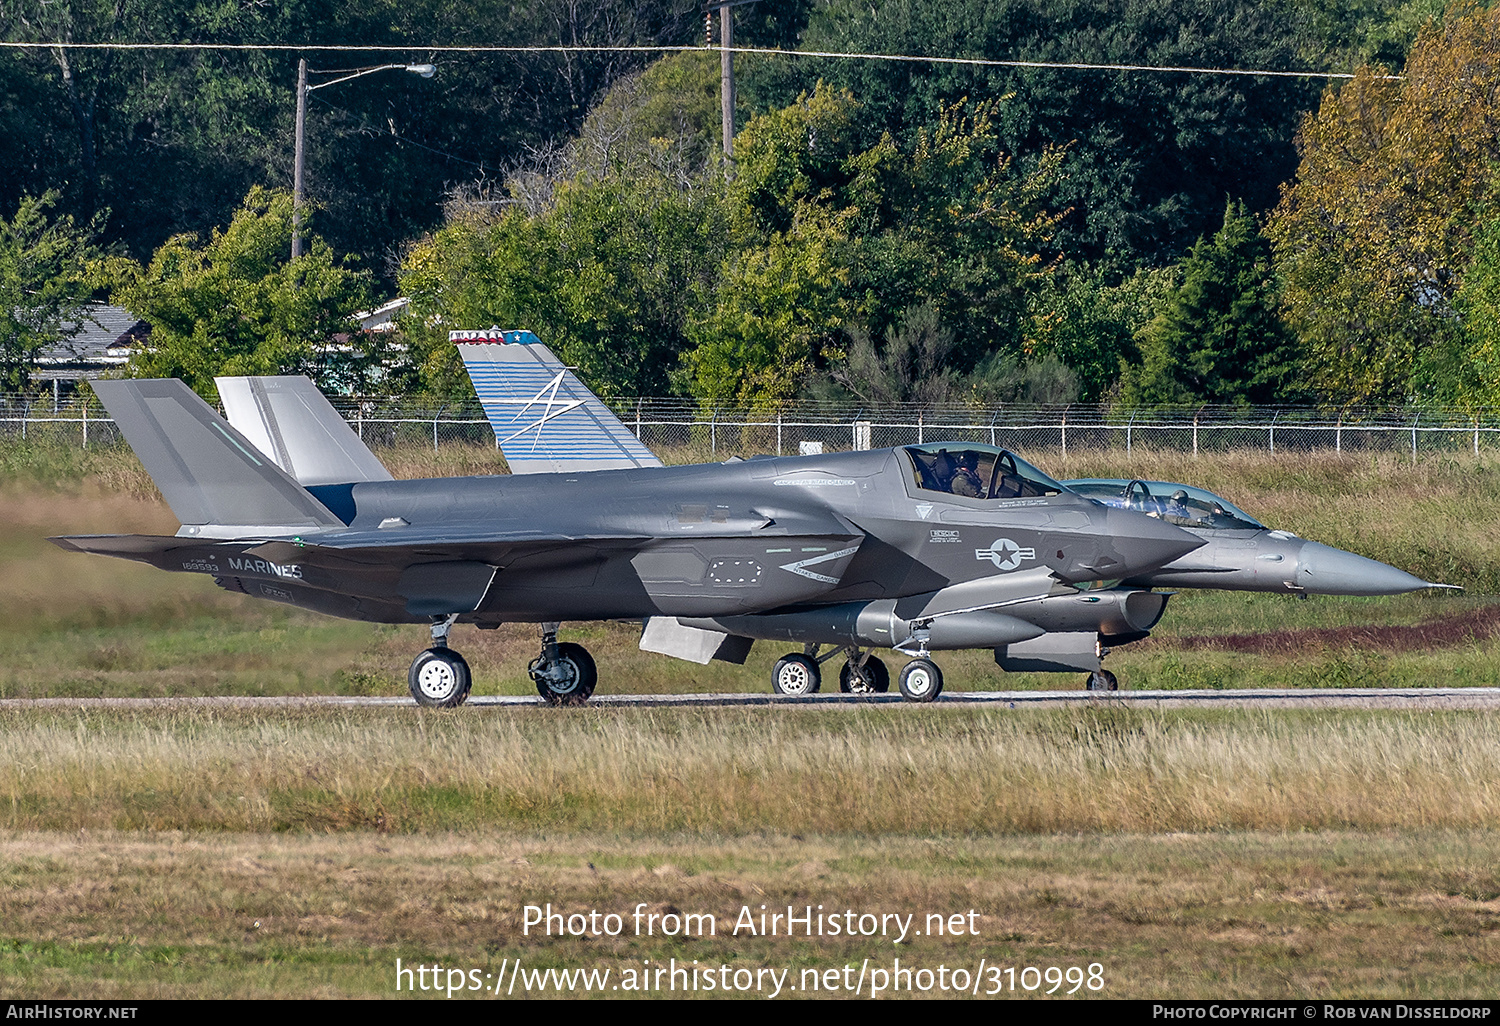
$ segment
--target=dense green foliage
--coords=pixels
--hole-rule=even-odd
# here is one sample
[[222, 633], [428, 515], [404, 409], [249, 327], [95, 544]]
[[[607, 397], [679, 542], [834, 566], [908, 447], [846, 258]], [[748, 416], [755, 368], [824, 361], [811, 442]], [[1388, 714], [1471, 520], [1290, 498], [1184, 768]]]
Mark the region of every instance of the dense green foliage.
[[1284, 307], [1288, 320], [1310, 349], [1309, 376], [1325, 396], [1348, 401], [1400, 399], [1416, 395], [1450, 401], [1493, 401], [1496, 386], [1471, 377], [1469, 332], [1489, 333], [1481, 318], [1465, 324], [1453, 307], [1474, 251], [1475, 229], [1494, 207], [1500, 147], [1492, 125], [1500, 109], [1500, 12], [1460, 12], [1425, 31], [1411, 52], [1402, 81], [1383, 78], [1379, 68], [1362, 70], [1357, 78], [1326, 95], [1319, 110], [1306, 119], [1302, 133], [1303, 162], [1269, 225], [1286, 290]]
[[1141, 363], [1126, 370], [1121, 380], [1121, 400], [1129, 408], [1204, 403], [1244, 405], [1273, 403], [1291, 395], [1297, 387], [1298, 353], [1295, 343], [1278, 316], [1269, 242], [1262, 236], [1243, 203], [1228, 204], [1221, 229], [1209, 240], [1199, 239], [1181, 265], [1183, 280], [1156, 314], [1137, 334]]
[[289, 258], [292, 217], [291, 195], [254, 188], [225, 231], [215, 229], [204, 245], [195, 236], [176, 236], [159, 248], [147, 267], [119, 266], [115, 301], [151, 325], [150, 344], [135, 355], [131, 371], [143, 377], [178, 377], [205, 396], [215, 395], [214, 375], [310, 374], [328, 391], [369, 390], [371, 373], [379, 368], [378, 354], [360, 350], [378, 336], [352, 335], [353, 353], [331, 353], [328, 346], [337, 334], [353, 331], [350, 315], [371, 302], [370, 275], [341, 266], [326, 242], [315, 235], [306, 240], [306, 252], [295, 260]]
[[[225, 223], [252, 184], [290, 187], [297, 52], [42, 50], [0, 53], [0, 135], [8, 157], [0, 166], [0, 197], [61, 189], [60, 208], [85, 221], [97, 210], [111, 210], [109, 233], [141, 260], [172, 235]], [[646, 61], [640, 54], [480, 54], [439, 57], [435, 79], [385, 72], [310, 94], [307, 130], [308, 194], [329, 209], [328, 238], [338, 251], [357, 253], [377, 272], [406, 238], [439, 222], [443, 193], [450, 184], [495, 174], [523, 152], [577, 128], [600, 89]], [[0, 37], [12, 41], [283, 43], [358, 45], [646, 44], [690, 40], [702, 27], [693, 9], [660, 0], [602, 0], [584, 5], [561, 0], [499, 5], [435, 0], [363, 0], [355, 5], [322, 0], [208, 1], [184, 5], [126, 0], [25, 1], [0, 5]], [[421, 50], [399, 55], [372, 51], [306, 55], [314, 70], [359, 67], [427, 57]]]
[[79, 229], [69, 216], [49, 219], [48, 212], [57, 196], [49, 192], [40, 198], [22, 197], [14, 216], [8, 221], [0, 216], [0, 388], [15, 390], [26, 387], [34, 358], [46, 344], [77, 332], [84, 326], [82, 308], [94, 291], [98, 257], [93, 245], [98, 222]]
[[[1340, 87], [1295, 77], [740, 56], [735, 160], [720, 158], [717, 54], [351, 52], [307, 55], [315, 72], [430, 57], [440, 68], [431, 81], [387, 70], [309, 96], [308, 196], [325, 211], [320, 275], [265, 264], [209, 274], [217, 302], [256, 292], [250, 309], [219, 312], [213, 329], [143, 292], [154, 270], [121, 287], [162, 338], [218, 337], [222, 348], [169, 344], [137, 362], [141, 370], [188, 374], [201, 388], [213, 370], [299, 367], [342, 326], [352, 265], [412, 296], [401, 339], [410, 358], [384, 370], [383, 386], [465, 394], [468, 385], [445, 340], [449, 327], [522, 326], [535, 330], [605, 394], [681, 392], [707, 400], [774, 404], [796, 394], [935, 401], [1247, 402], [1405, 400], [1484, 403], [1500, 398], [1484, 274], [1494, 262], [1474, 241], [1493, 204], [1494, 17], [1480, 7], [1441, 8], [1439, 0], [1178, 0], [768, 0], [736, 10], [736, 43], [759, 47], [1181, 68], [1362, 71]], [[0, 199], [56, 191], [56, 208], [124, 255], [172, 270], [192, 248], [179, 235], [234, 234], [242, 196], [289, 180], [296, 52], [49, 49], [0, 52], [0, 135], [12, 156], [0, 170]], [[281, 42], [359, 46], [430, 44], [697, 44], [705, 37], [698, 11], [659, 0], [552, 1], [478, 9], [466, 2], [283, 0], [247, 5], [215, 0], [185, 7], [61, 0], [0, 6], [0, 35], [9, 40]], [[1268, 262], [1257, 228], [1286, 189], [1268, 229], [1277, 257]], [[291, 309], [324, 300], [333, 304], [321, 319]], [[284, 274], [285, 295], [256, 284]]]

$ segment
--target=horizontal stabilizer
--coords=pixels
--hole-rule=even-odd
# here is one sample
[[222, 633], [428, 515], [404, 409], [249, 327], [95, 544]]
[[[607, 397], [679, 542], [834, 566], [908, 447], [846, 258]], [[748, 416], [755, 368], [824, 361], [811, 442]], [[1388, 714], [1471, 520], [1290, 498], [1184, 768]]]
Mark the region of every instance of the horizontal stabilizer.
[[512, 473], [522, 474], [658, 467], [663, 463], [530, 331], [451, 331], [449, 339], [455, 343]]
[[184, 383], [175, 379], [94, 380], [92, 386], [187, 532], [204, 537], [254, 533], [283, 534], [345, 526], [324, 505], [259, 451], [245, 436], [230, 426]]
[[393, 480], [391, 475], [309, 378], [302, 376], [218, 377], [215, 379], [230, 424], [256, 445], [257, 449], [304, 486]]

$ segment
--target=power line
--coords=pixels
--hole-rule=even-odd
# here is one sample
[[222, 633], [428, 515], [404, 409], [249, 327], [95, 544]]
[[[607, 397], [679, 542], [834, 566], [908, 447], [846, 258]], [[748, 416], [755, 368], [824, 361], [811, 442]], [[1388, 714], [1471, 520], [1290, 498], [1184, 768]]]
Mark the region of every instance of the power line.
[[[177, 51], [233, 51], [353, 53], [504, 54], [545, 53], [594, 54], [621, 53], [658, 54], [706, 51], [703, 46], [567, 46], [424, 46], [174, 43], [85, 43], [0, 41], [0, 49], [40, 49]], [[733, 47], [728, 51], [734, 54], [925, 63], [968, 66], [1052, 70], [1099, 71], [1329, 79], [1354, 79], [1354, 73], [1127, 64], [1030, 61], [899, 54], [860, 53]], [[1375, 77], [1385, 80], [1401, 80], [1402, 76], [1388, 75]]]
[[463, 158], [392, 131], [388, 133], [381, 130], [366, 118], [329, 102], [318, 96], [312, 94], [311, 99], [335, 111], [359, 122], [360, 129], [383, 138], [388, 137], [430, 152], [450, 160], [475, 167], [488, 174], [492, 169], [483, 163]]

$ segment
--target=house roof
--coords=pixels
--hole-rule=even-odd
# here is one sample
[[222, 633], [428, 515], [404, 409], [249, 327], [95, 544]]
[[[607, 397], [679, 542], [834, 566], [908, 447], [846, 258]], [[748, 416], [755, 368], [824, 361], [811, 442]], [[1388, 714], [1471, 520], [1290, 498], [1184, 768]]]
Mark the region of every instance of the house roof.
[[44, 347], [35, 360], [34, 377], [44, 380], [58, 379], [67, 380], [95, 377], [128, 361], [134, 346], [149, 335], [149, 324], [132, 316], [125, 308], [104, 304], [92, 304], [85, 308], [85, 317], [80, 321], [65, 325], [62, 338]]

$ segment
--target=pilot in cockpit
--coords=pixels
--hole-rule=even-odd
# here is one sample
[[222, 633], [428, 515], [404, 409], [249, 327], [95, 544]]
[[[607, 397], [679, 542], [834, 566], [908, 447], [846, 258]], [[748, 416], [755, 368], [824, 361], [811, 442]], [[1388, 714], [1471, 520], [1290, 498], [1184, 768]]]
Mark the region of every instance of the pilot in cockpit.
[[978, 461], [977, 454], [972, 451], [965, 451], [958, 456], [958, 466], [953, 476], [950, 489], [953, 494], [973, 498], [983, 498], [984, 487], [977, 470]]

